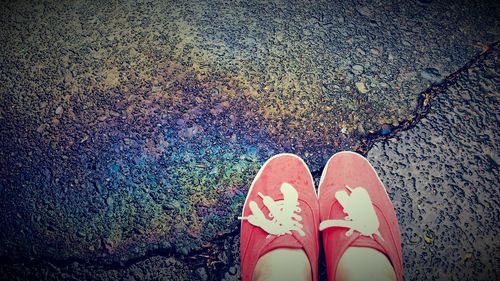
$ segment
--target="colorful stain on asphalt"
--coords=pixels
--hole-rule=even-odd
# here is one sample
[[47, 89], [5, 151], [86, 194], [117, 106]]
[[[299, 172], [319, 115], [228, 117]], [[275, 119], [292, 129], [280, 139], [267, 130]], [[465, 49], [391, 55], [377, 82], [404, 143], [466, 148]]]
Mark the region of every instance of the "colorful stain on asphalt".
[[[264, 3], [220, 5], [166, 2], [152, 9], [148, 3], [104, 6], [88, 3], [13, 3], [8, 8], [16, 13], [2, 16], [9, 25], [2, 33], [2, 66], [0, 94], [1, 150], [0, 164], [1, 208], [3, 215], [0, 254], [24, 257], [56, 256], [60, 258], [77, 257], [86, 260], [101, 258], [112, 261], [127, 260], [158, 248], [174, 250], [184, 255], [237, 228], [237, 219], [248, 187], [262, 162], [279, 151], [297, 153], [307, 161], [313, 171], [319, 171], [327, 158], [336, 151], [357, 149], [368, 131], [394, 125], [411, 117], [417, 98], [405, 92], [409, 84], [419, 84], [415, 69], [404, 69], [394, 64], [384, 65], [380, 46], [364, 46], [356, 59], [344, 60], [342, 53], [352, 47], [332, 48], [337, 45], [368, 42], [367, 38], [331, 37], [327, 31], [335, 25], [343, 25], [344, 18], [328, 18], [313, 7]], [[400, 49], [385, 50], [388, 59]]]

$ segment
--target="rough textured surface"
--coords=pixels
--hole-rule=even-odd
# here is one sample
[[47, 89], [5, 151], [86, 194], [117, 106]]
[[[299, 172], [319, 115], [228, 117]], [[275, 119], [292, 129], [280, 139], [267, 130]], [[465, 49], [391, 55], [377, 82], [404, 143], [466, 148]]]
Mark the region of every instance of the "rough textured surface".
[[414, 128], [401, 133], [395, 138], [377, 144], [370, 150], [368, 157], [386, 185], [390, 196], [393, 200], [401, 226], [405, 266], [404, 273], [408, 280], [497, 280], [500, 276], [500, 227], [498, 223], [500, 215], [500, 173], [498, 164], [500, 160], [499, 108], [500, 104], [500, 51], [497, 47], [493, 52], [462, 74], [456, 83], [441, 93], [431, 102], [431, 113]]
[[117, 268], [104, 267], [96, 264], [90, 265], [83, 265], [77, 262], [70, 263], [63, 265], [46, 261], [35, 265], [28, 263], [21, 263], [7, 269], [3, 265], [0, 271], [2, 280], [14, 280], [18, 279], [23, 280], [187, 280], [202, 279], [192, 273], [192, 271], [187, 263], [183, 263], [172, 257], [168, 257], [154, 256], [142, 261], [139, 261], [127, 267], [115, 267]]
[[[500, 49], [494, 51], [458, 75], [457, 83], [439, 93], [431, 105], [431, 112], [413, 128], [376, 145], [369, 151], [368, 158], [374, 165], [394, 202], [402, 230], [405, 280], [497, 280], [500, 274], [497, 265], [500, 261], [500, 249], [498, 218], [500, 214], [498, 166], [498, 115], [490, 113], [499, 111]], [[75, 261], [58, 262], [54, 264], [48, 261], [5, 263], [0, 266], [0, 275], [9, 279], [33, 280], [106, 279], [145, 280], [239, 280], [239, 235], [231, 235], [217, 242], [217, 250], [209, 253], [210, 257], [205, 264], [188, 260], [179, 260], [174, 253], [157, 253], [140, 260], [113, 266], [102, 266]], [[324, 268], [324, 263], [320, 263], [320, 269]], [[323, 273], [320, 280], [326, 280]]]
[[248, 186], [260, 163], [274, 153], [285, 151], [297, 153], [317, 172], [332, 153], [339, 150], [359, 148], [369, 131], [387, 135], [414, 112], [419, 92], [457, 69], [482, 49], [479, 43], [498, 40], [500, 6], [495, 2], [393, 1], [389, 2], [275, 1], [116, 1], [17, 1], [1, 4], [0, 59], [0, 249], [2, 275], [24, 279], [132, 279], [129, 273], [144, 270], [136, 279], [169, 279], [167, 265], [179, 263], [178, 278], [201, 279], [237, 278], [236, 221]]

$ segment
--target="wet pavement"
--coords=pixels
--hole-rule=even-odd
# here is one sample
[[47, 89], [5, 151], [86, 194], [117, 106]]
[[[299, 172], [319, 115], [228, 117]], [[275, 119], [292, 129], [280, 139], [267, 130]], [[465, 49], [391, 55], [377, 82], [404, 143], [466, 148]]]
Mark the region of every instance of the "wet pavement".
[[367, 155], [381, 174], [397, 209], [403, 232], [406, 279], [498, 279], [498, 150], [498, 49], [488, 50], [485, 44], [499, 39], [499, 3], [422, 1], [402, 2], [334, 2], [244, 1], [240, 2], [164, 1], [114, 2], [107, 5], [78, 2], [48, 2], [40, 3], [18, 2], [2, 3], [0, 53], [0, 275], [7, 279], [182, 280], [238, 280], [238, 217], [248, 186], [260, 165], [269, 156], [282, 151], [297, 153], [304, 158], [317, 178], [326, 159], [337, 150], [354, 150]]
[[386, 186], [395, 206], [402, 232], [404, 262], [404, 275], [410, 280], [497, 280], [500, 275], [500, 228], [498, 221], [500, 216], [499, 161], [499, 122], [500, 50], [497, 46], [492, 52], [462, 72], [454, 84], [438, 94], [431, 102], [430, 113], [413, 128], [376, 144], [368, 153], [368, 158], [373, 164]]

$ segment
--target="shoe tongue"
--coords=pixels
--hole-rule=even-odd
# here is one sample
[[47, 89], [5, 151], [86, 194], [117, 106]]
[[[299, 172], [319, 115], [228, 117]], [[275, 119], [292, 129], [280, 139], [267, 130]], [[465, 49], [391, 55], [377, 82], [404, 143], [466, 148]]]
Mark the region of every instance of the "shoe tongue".
[[285, 248], [298, 249], [303, 248], [303, 247], [300, 242], [296, 239], [294, 235], [283, 235], [279, 236], [273, 236], [265, 239], [271, 240], [262, 250], [260, 254], [260, 256], [262, 256], [271, 251], [278, 248]]

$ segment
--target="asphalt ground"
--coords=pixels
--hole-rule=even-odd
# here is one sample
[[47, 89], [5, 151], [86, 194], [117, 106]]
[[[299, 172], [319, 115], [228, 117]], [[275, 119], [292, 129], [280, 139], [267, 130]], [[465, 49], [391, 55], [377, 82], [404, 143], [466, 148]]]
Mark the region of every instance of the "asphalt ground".
[[500, 8], [497, 3], [456, 1], [370, 2], [224, 2], [216, 3], [179, 1], [105, 2], [19, 2], [1, 3], [0, 60], [0, 213], [0, 272], [9, 279], [233, 279], [239, 276], [237, 249], [238, 215], [248, 186], [261, 163], [276, 152], [294, 152], [305, 159], [317, 178], [326, 159], [337, 150], [354, 150], [367, 155], [386, 178], [404, 230], [405, 275], [410, 279], [497, 279], [498, 249], [498, 192], [496, 142], [498, 82], [497, 49], [477, 57], [488, 48], [487, 44], [498, 40]]

